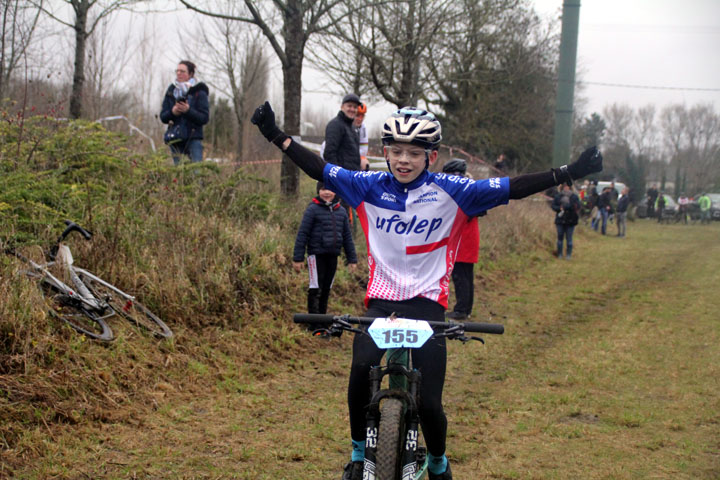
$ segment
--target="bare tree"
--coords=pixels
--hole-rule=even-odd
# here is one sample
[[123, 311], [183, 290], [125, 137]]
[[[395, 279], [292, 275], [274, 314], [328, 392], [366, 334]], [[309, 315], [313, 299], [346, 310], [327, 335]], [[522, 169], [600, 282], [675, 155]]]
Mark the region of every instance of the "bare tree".
[[309, 49], [309, 59], [319, 70], [324, 72], [331, 83], [336, 85], [344, 92], [350, 91], [364, 98], [380, 98], [369, 74], [366, 51], [360, 47], [368, 36], [368, 19], [366, 15], [351, 8], [343, 21], [335, 24], [331, 30], [316, 38], [311, 43]]
[[711, 105], [696, 105], [687, 112], [687, 130], [686, 128], [688, 161], [684, 178], [686, 182], [684, 186], [688, 193], [707, 189], [717, 177], [720, 164], [720, 119]]
[[626, 164], [626, 159], [633, 153], [629, 142], [633, 135], [634, 129], [635, 112], [629, 105], [623, 104], [613, 104], [603, 108], [603, 118], [607, 127], [603, 142], [603, 153], [604, 161], [603, 176], [609, 179], [616, 177]]
[[441, 55], [442, 39], [463, 14], [462, 9], [452, 0], [392, 0], [363, 4], [361, 0], [345, 0], [344, 5], [344, 19], [324, 32], [333, 42], [324, 37], [315, 44], [313, 58], [319, 66], [332, 74], [339, 85], [365, 91], [370, 84], [381, 98], [400, 107], [408, 105], [416, 105], [434, 85], [428, 66], [430, 59], [436, 55]]
[[659, 131], [656, 122], [656, 110], [654, 105], [648, 105], [638, 109], [634, 117], [634, 127], [630, 133], [629, 144], [638, 157], [650, 160], [657, 160], [660, 153], [658, 142], [658, 137]]
[[[331, 15], [332, 11], [345, 0], [274, 0], [270, 3], [248, 0], [243, 0], [247, 11], [243, 14], [223, 14], [218, 9], [212, 10], [198, 7], [199, 1], [179, 0], [189, 9], [208, 16], [249, 23], [257, 26], [270, 43], [281, 64], [283, 73], [284, 113], [284, 127], [287, 134], [300, 135], [302, 80], [302, 71], [306, 45], [311, 35], [325, 30], [340, 20], [343, 16], [336, 17]], [[297, 195], [299, 183], [299, 170], [288, 157], [284, 156], [281, 167], [281, 192], [286, 195]], [[277, 17], [281, 18], [278, 26], [272, 21]]]
[[[209, 73], [213, 79], [207, 81], [221, 94], [231, 99], [238, 134], [237, 136], [236, 151], [239, 159], [245, 158], [244, 151], [245, 138], [248, 122], [254, 107], [263, 102], [267, 97], [267, 87], [269, 75], [269, 61], [263, 50], [259, 31], [251, 32], [246, 24], [224, 18], [213, 18], [210, 29], [203, 26], [196, 36], [201, 42], [195, 45], [191, 49], [204, 51]], [[195, 53], [195, 57], [201, 56]]]
[[35, 4], [44, 12], [53, 19], [75, 31], [74, 64], [72, 89], [70, 99], [70, 118], [81, 118], [83, 107], [83, 90], [85, 79], [85, 68], [87, 41], [101, 21], [115, 11], [142, 0], [62, 0], [62, 3], [70, 6], [74, 14], [74, 20], [70, 21], [63, 19], [58, 12], [50, 10], [47, 5]]
[[42, 1], [38, 4], [29, 1], [11, 0], [0, 0], [2, 22], [0, 29], [0, 99], [5, 98], [11, 78], [32, 41], [38, 22]]
[[[133, 43], [131, 31], [127, 29], [119, 29], [109, 17], [105, 17], [95, 30], [95, 34], [88, 38], [87, 50], [88, 56], [85, 67], [86, 80], [83, 89], [84, 104], [83, 109], [86, 115], [93, 120], [104, 116], [122, 114], [127, 114], [133, 103], [132, 98], [128, 93], [123, 92], [122, 76], [127, 74], [127, 69], [117, 67], [126, 65], [134, 49], [127, 47]], [[113, 40], [111, 33], [121, 32], [123, 38]]]
[[437, 88], [427, 90], [428, 101], [440, 107], [448, 141], [487, 155], [506, 154], [518, 170], [548, 166], [548, 160], [551, 156], [552, 120], [552, 107], [554, 103], [555, 65], [557, 57], [557, 39], [551, 28], [543, 24], [531, 8], [523, 0], [495, 0], [480, 2], [464, 0], [454, 6], [464, 13], [453, 23], [453, 27], [446, 35], [436, 35], [428, 62]]

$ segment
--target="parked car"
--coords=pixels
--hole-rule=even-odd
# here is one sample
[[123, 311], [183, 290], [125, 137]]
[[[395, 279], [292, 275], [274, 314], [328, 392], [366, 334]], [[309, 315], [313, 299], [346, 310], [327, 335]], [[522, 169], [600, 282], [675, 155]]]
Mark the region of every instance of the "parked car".
[[[665, 201], [665, 206], [663, 210], [663, 217], [666, 218], [672, 217], [676, 215], [679, 208], [678, 204], [674, 201], [670, 195], [664, 193]], [[635, 211], [635, 215], [639, 218], [643, 218], [647, 217], [647, 202], [643, 201], [637, 207]]]
[[[611, 186], [612, 182], [606, 181], [599, 181], [597, 186], [597, 190], [598, 194], [601, 194], [605, 188]], [[626, 186], [623, 182], [616, 182], [614, 187], [617, 192], [619, 198], [622, 196], [622, 192]]]
[[711, 217], [715, 220], [720, 220], [720, 193], [709, 193], [706, 195], [710, 198], [711, 202]]

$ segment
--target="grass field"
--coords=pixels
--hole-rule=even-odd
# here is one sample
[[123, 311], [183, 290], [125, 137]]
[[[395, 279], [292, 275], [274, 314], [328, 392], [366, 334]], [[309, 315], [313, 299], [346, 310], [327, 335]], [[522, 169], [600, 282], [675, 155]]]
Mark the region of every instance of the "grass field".
[[[627, 238], [604, 237], [579, 226], [573, 261], [546, 257], [513, 261], [512, 267], [478, 273], [474, 320], [505, 323], [505, 336], [486, 336], [486, 345], [451, 343], [444, 401], [449, 422], [448, 452], [456, 479], [720, 479], [720, 280], [720, 225], [660, 226], [650, 220], [629, 223]], [[240, 363], [232, 353], [209, 349], [205, 358], [195, 355], [183, 371], [175, 370], [154, 385], [150, 409], [121, 404], [133, 412], [123, 415], [109, 411], [104, 421], [50, 426], [29, 431], [7, 455], [14, 456], [13, 478], [204, 479], [301, 480], [338, 479], [349, 452], [345, 393], [350, 356], [350, 335], [331, 341], [304, 337], [291, 326], [277, 332], [278, 354], [268, 355], [259, 371], [256, 362]], [[283, 344], [300, 346], [282, 355]], [[192, 378], [204, 379], [193, 388]]]

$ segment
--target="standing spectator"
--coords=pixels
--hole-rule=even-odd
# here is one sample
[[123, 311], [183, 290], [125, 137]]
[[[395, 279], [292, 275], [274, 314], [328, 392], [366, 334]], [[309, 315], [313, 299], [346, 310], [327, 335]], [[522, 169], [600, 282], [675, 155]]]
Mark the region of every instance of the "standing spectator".
[[[359, 96], [350, 92], [342, 100], [340, 111], [326, 126], [324, 146], [321, 151], [321, 155], [325, 161], [342, 167], [349, 170], [361, 170], [362, 164], [360, 156], [358, 131], [354, 128], [354, 122], [360, 102]], [[341, 205], [347, 210], [353, 233], [357, 233], [357, 215], [344, 200], [340, 198]]]
[[359, 137], [357, 132], [353, 127], [353, 122], [357, 114], [358, 107], [361, 103], [357, 95], [350, 93], [343, 98], [340, 110], [337, 115], [327, 124], [325, 132], [325, 145], [323, 153], [323, 159], [327, 162], [337, 165], [349, 170], [361, 170], [361, 162], [359, 148]]
[[[565, 184], [559, 188], [560, 190], [554, 197], [551, 207], [556, 213], [555, 223], [557, 232], [557, 255], [560, 259], [565, 258], [569, 260], [571, 259], [573, 248], [573, 233], [579, 219], [580, 203], [578, 196], [569, 185]], [[563, 243], [566, 243], [566, 254], [563, 258]]]
[[680, 215], [680, 219], [686, 224], [688, 223], [688, 218], [689, 212], [690, 200], [683, 191], [678, 198], [678, 214]]
[[293, 255], [293, 268], [299, 272], [302, 268], [306, 250], [308, 254], [307, 261], [309, 274], [308, 305], [308, 313], [326, 313], [330, 291], [337, 268], [337, 260], [343, 248], [350, 269], [355, 270], [357, 259], [355, 248], [349, 226], [348, 216], [346, 210], [342, 208], [334, 192], [324, 187], [323, 182], [317, 182], [317, 195], [307, 207], [297, 234]]
[[610, 212], [609, 219], [611, 222], [613, 221], [614, 213], [617, 209], [617, 205], [619, 197], [619, 193], [616, 188], [614, 180], [612, 180], [610, 186], [611, 214]]
[[664, 210], [666, 204], [665, 195], [662, 191], [657, 196], [655, 204], [655, 210], [657, 215], [658, 223], [662, 223]]
[[589, 203], [591, 222], [591, 226], [594, 230], [598, 231], [599, 222], [601, 218], [601, 214], [598, 208], [599, 194], [597, 190], [598, 186], [598, 181], [596, 180], [590, 184], [589, 189]]
[[361, 102], [357, 109], [357, 113], [353, 122], [353, 126], [358, 131], [359, 144], [360, 164], [361, 170], [369, 170], [369, 163], [367, 159], [367, 156], [369, 148], [369, 139], [366, 127], [364, 123], [364, 119], [367, 112], [367, 105]]
[[[606, 235], [607, 226], [607, 222], [609, 217], [612, 212], [613, 214], [612, 205], [612, 198], [611, 187], [605, 187], [603, 191], [598, 200], [598, 209], [601, 219], [601, 231], [602, 235]], [[594, 229], [597, 230], [597, 222]]]
[[183, 60], [178, 65], [176, 71], [176, 80], [168, 87], [163, 100], [160, 116], [162, 122], [169, 125], [168, 131], [175, 125], [179, 125], [179, 137], [168, 144], [172, 155], [173, 161], [176, 166], [180, 164], [181, 155], [187, 155], [193, 163], [203, 161], [203, 126], [209, 122], [209, 88], [202, 82], [198, 82], [195, 77], [196, 65], [188, 60]]
[[659, 193], [658, 190], [657, 185], [653, 184], [647, 192], [647, 217], [651, 218], [655, 216], [655, 208]]
[[630, 203], [629, 188], [625, 187], [622, 192], [622, 194], [618, 201], [616, 214], [618, 234], [616, 235], [619, 237], [625, 237], [626, 231], [626, 226], [627, 210]]
[[[478, 217], [469, 217], [462, 227], [461, 238], [452, 272], [452, 278], [455, 291], [456, 303], [452, 311], [446, 312], [446, 317], [456, 320], [465, 320], [471, 313], [474, 301], [474, 264], [478, 262], [479, 256], [479, 234]], [[467, 174], [467, 163], [461, 159], [453, 159], [444, 165], [442, 171], [450, 175], [470, 178]], [[483, 216], [486, 212], [482, 212], [479, 216]]]
[[501, 153], [497, 158], [494, 164], [494, 167], [498, 173], [506, 173], [508, 169], [507, 155], [505, 153]]
[[698, 204], [700, 209], [701, 217], [701, 223], [710, 223], [711, 215], [711, 210], [712, 202], [711, 200], [704, 191], [698, 199]]

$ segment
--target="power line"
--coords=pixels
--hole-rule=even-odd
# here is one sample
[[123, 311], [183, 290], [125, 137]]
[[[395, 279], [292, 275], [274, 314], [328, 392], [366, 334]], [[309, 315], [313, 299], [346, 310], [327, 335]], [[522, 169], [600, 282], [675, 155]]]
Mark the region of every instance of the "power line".
[[660, 86], [640, 85], [624, 84], [600, 82], [596, 82], [578, 81], [577, 84], [604, 86], [639, 89], [658, 90], [694, 91], [720, 92], [720, 88], [706, 88], [684, 87]]

